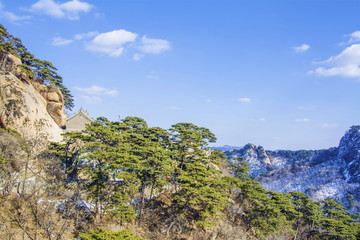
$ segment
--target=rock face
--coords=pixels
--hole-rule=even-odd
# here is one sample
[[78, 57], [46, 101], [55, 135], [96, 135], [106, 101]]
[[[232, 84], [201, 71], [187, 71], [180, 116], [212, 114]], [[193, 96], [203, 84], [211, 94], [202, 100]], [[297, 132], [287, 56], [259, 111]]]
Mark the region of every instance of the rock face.
[[339, 153], [338, 157], [345, 163], [344, 170], [344, 174], [346, 178], [347, 182], [360, 183], [360, 126], [353, 126], [343, 137], [340, 142], [339, 147]]
[[64, 132], [48, 113], [48, 103], [40, 93], [30, 84], [20, 80], [10, 72], [0, 71], [0, 118], [1, 126], [15, 130], [21, 134], [26, 139], [37, 139], [44, 144], [47, 141], [61, 141], [62, 139], [61, 133]]
[[242, 157], [247, 163], [250, 167], [249, 174], [251, 176], [256, 176], [265, 173], [272, 168], [272, 163], [269, 157], [262, 146], [256, 147], [256, 146], [252, 144], [248, 144], [243, 147], [244, 148], [238, 149], [237, 149], [225, 152], [227, 154], [228, 158], [232, 159], [238, 157]]
[[49, 114], [54, 120], [58, 125], [58, 126], [62, 128], [66, 128], [66, 121], [67, 117], [65, 113], [64, 102], [63, 96], [59, 89], [57, 87], [53, 86], [49, 86], [35, 82], [31, 83], [35, 88], [43, 97], [46, 101], [47, 102], [46, 107], [47, 110]]
[[[231, 161], [236, 157], [243, 157], [248, 164], [250, 169], [249, 173], [251, 177], [258, 181], [267, 190], [282, 192], [290, 192], [292, 191], [303, 192], [310, 196], [313, 200], [319, 201], [329, 198], [333, 198], [340, 201], [352, 211], [360, 211], [360, 126], [353, 126], [343, 137], [340, 142], [339, 147], [322, 150], [311, 150], [289, 151], [284, 150], [274, 151], [266, 151], [261, 147], [257, 147], [251, 144], [246, 145], [241, 149], [224, 152]], [[350, 200], [354, 198], [355, 202]]]
[[6, 72], [10, 72], [14, 75], [19, 79], [31, 84], [38, 92], [42, 95], [46, 102], [46, 109], [50, 115], [58, 125], [58, 126], [62, 128], [66, 128], [66, 121], [67, 117], [65, 113], [64, 100], [63, 96], [59, 89], [55, 86], [48, 86], [35, 81], [30, 80], [25, 73], [23, 73], [19, 67], [22, 63], [19, 58], [9, 53], [5, 54], [0, 52], [0, 58], [6, 57], [5, 65], [0, 67]]

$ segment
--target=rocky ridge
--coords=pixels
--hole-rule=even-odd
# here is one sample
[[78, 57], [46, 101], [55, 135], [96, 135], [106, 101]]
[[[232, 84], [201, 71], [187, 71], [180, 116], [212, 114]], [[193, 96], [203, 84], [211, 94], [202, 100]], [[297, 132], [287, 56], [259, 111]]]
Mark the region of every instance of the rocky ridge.
[[284, 150], [272, 151], [266, 151], [263, 147], [250, 144], [245, 145], [242, 149], [236, 149], [224, 152], [231, 161], [237, 157], [243, 157], [249, 166], [249, 176], [256, 180], [267, 190], [279, 192], [292, 192], [290, 191], [304, 192], [314, 200], [318, 201], [330, 198], [336, 199], [342, 202], [344, 206], [353, 211], [360, 211], [360, 126], [352, 126], [341, 139], [338, 147], [321, 150], [310, 150], [288, 151]]

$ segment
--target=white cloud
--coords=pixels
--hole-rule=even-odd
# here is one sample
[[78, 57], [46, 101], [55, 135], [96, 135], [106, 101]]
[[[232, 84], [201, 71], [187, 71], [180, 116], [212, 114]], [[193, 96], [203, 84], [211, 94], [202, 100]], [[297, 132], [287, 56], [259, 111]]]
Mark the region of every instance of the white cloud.
[[67, 45], [72, 43], [74, 41], [71, 39], [66, 39], [59, 37], [54, 37], [52, 41], [52, 45], [55, 46], [62, 46]]
[[57, 37], [53, 39], [53, 45], [56, 46], [66, 45], [76, 41], [85, 40], [85, 49], [89, 51], [96, 52], [104, 53], [112, 57], [118, 57], [123, 54], [124, 51], [130, 49], [131, 47], [142, 50], [140, 53], [134, 53], [132, 57], [134, 61], [139, 61], [147, 54], [157, 54], [170, 48], [170, 45], [168, 41], [160, 39], [151, 39], [144, 36], [138, 41], [136, 41], [138, 34], [123, 29], [119, 29], [108, 32], [102, 33], [95, 32], [91, 32], [75, 34], [72, 39], [66, 39], [61, 37]]
[[92, 87], [87, 88], [83, 88], [75, 87], [76, 90], [83, 92], [89, 95], [103, 96], [105, 95], [110, 96], [114, 96], [118, 95], [118, 91], [115, 89], [109, 89], [94, 85], [90, 86]]
[[354, 64], [359, 65], [360, 63], [360, 44], [354, 44], [350, 46], [349, 46], [338, 55], [337, 56], [333, 56], [324, 61], [320, 62], [317, 63], [322, 64], [333, 66], [344, 65]]
[[264, 122], [267, 120], [264, 118], [260, 118], [259, 121]]
[[337, 76], [354, 78], [355, 77], [360, 77], [360, 69], [358, 65], [355, 65], [351, 64], [353, 65], [349, 65], [338, 67], [326, 68], [320, 67], [310, 72], [321, 76]]
[[85, 38], [90, 38], [95, 36], [98, 35], [98, 32], [90, 32], [86, 33], [76, 34], [74, 36], [74, 40], [81, 40]]
[[239, 98], [238, 100], [239, 102], [250, 103], [251, 101], [251, 99], [246, 97], [242, 97], [244, 98]]
[[97, 96], [91, 96], [83, 95], [79, 97], [84, 100], [86, 103], [91, 104], [98, 104], [104, 101], [103, 100], [103, 99]]
[[331, 57], [324, 61], [314, 63], [326, 65], [326, 67], [319, 67], [314, 70], [310, 71], [311, 74], [315, 74], [321, 76], [339, 76], [343, 77], [356, 78], [360, 77], [360, 44], [353, 44], [345, 49], [339, 54], [335, 56], [331, 56]]
[[87, 33], [75, 34], [73, 38], [71, 39], [67, 39], [60, 37], [54, 37], [52, 41], [52, 45], [55, 46], [61, 46], [68, 45], [74, 42], [75, 41], [81, 40], [86, 38], [90, 38], [95, 36], [99, 34], [96, 32], [89, 32]]
[[297, 119], [294, 121], [299, 122], [310, 122], [310, 119], [306, 118], [302, 118], [304, 119]]
[[140, 54], [136, 53], [133, 55], [133, 60], [136, 61], [137, 61], [141, 60], [144, 56], [144, 54]]
[[127, 43], [134, 42], [137, 37], [137, 34], [121, 29], [120, 30], [116, 30], [109, 32], [103, 33], [96, 36], [91, 42], [86, 45], [86, 49], [90, 51], [97, 52], [105, 53], [109, 55], [109, 56], [116, 57], [120, 56], [124, 50], [124, 45]]
[[310, 45], [306, 44], [303, 44], [299, 46], [295, 46], [293, 47], [294, 51], [299, 53], [300, 52], [305, 52], [310, 49]]
[[144, 35], [141, 39], [141, 43], [142, 45], [138, 48], [141, 50], [145, 53], [155, 54], [159, 54], [159, 53], [170, 49], [170, 44], [167, 40], [159, 39], [154, 39], [148, 38]]
[[211, 103], [212, 101], [213, 100], [209, 98], [204, 101], [207, 103]]
[[73, 0], [63, 3], [58, 3], [53, 0], [39, 0], [31, 6], [30, 11], [38, 13], [42, 13], [52, 17], [59, 18], [66, 18], [70, 20], [77, 20], [80, 18], [79, 15], [81, 12], [86, 13], [90, 11], [93, 7], [94, 6], [86, 2], [82, 2], [78, 0]]
[[350, 43], [359, 42], [360, 40], [360, 31], [356, 31], [354, 32], [350, 34], [349, 33], [350, 38], [348, 42]]
[[4, 10], [4, 6], [0, 1], [0, 19], [4, 18], [5, 19], [11, 22], [16, 23], [21, 22], [27, 20], [31, 18], [31, 16], [21, 16], [17, 15], [12, 12], [6, 11]]
[[319, 125], [321, 126], [319, 127], [326, 128], [333, 128], [337, 127], [337, 124], [329, 123], [324, 123]]

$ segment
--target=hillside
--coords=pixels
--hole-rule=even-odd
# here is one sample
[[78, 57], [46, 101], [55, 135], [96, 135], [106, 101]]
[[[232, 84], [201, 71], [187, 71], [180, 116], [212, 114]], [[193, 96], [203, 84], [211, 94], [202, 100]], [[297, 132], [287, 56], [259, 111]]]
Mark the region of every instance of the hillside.
[[[150, 127], [144, 119], [137, 117], [126, 117], [113, 122], [103, 116], [89, 123], [83, 131], [61, 133], [66, 124], [64, 108], [72, 109], [73, 98], [62, 82], [62, 78], [55, 72], [56, 68], [50, 62], [37, 59], [26, 50], [19, 39], [12, 37], [0, 24], [0, 156], [0, 239], [33, 239], [126, 240], [154, 239], [193, 240], [310, 239], [360, 239], [359, 217], [350, 213], [334, 200], [314, 201], [301, 192], [282, 193], [269, 191], [247, 176], [265, 175], [274, 170], [285, 170], [292, 160], [293, 169], [310, 169], [314, 166], [328, 165], [336, 180], [342, 172], [347, 183], [358, 184], [358, 127], [353, 127], [337, 151], [326, 152], [270, 153], [259, 147], [248, 145], [238, 151], [249, 154], [247, 161], [252, 167], [250, 173], [245, 161], [235, 161], [230, 165], [222, 151], [208, 148], [218, 140], [209, 129], [186, 122], [175, 123], [168, 129]], [[305, 161], [314, 154], [330, 156], [330, 161], [320, 157], [309, 163]], [[327, 163], [333, 161], [343, 163], [343, 168], [337, 168]]]
[[319, 201], [326, 199], [331, 198], [341, 201], [347, 207], [355, 212], [359, 211], [360, 189], [360, 126], [352, 126], [341, 139], [338, 147], [321, 150], [310, 150], [288, 151], [285, 150], [273, 151], [264, 150], [263, 147], [250, 144], [246, 145], [242, 149], [227, 151], [225, 153], [230, 160], [236, 157], [243, 157], [249, 166], [249, 173], [251, 177], [260, 182], [263, 187], [268, 190], [280, 192], [290, 192], [294, 191], [306, 193], [314, 200]]

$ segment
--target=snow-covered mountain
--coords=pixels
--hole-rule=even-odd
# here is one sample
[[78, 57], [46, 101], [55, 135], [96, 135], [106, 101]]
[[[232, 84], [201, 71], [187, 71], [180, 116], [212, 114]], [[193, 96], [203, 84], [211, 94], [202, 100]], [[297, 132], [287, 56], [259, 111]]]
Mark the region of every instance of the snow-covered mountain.
[[245, 145], [243, 148], [224, 152], [230, 160], [239, 157], [243, 157], [248, 164], [250, 169], [249, 173], [251, 177], [258, 181], [265, 189], [280, 192], [288, 192], [295, 191], [307, 193], [314, 200], [318, 201], [330, 198], [336, 199], [340, 201], [351, 211], [360, 211], [360, 126], [352, 126], [341, 139], [338, 147], [321, 150], [309, 150], [289, 151], [285, 150], [271, 151], [266, 151], [263, 147], [250, 144]]

